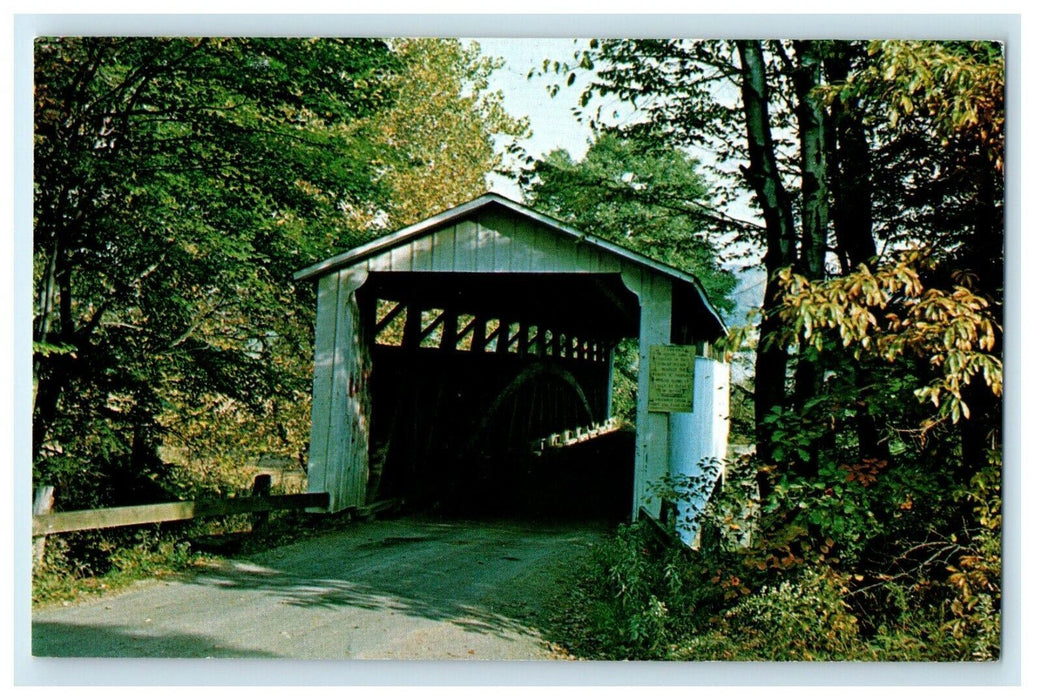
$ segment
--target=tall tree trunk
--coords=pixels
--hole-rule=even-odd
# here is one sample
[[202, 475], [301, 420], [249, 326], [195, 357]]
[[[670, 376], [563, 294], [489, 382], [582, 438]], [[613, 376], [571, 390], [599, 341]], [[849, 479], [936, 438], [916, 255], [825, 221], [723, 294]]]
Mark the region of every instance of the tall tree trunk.
[[[961, 265], [967, 270], [977, 275], [976, 284], [979, 292], [990, 301], [992, 310], [1001, 323], [1004, 304], [1004, 278], [1003, 213], [1000, 171], [982, 148], [973, 163], [977, 177], [976, 198], [972, 233], [961, 257]], [[960, 422], [963, 478], [967, 479], [986, 465], [993, 444], [1001, 444], [1001, 422], [1002, 400], [993, 393], [978, 376], [963, 391], [963, 398], [969, 408], [971, 419]], [[996, 346], [1001, 356], [1004, 334], [1001, 328], [996, 328]], [[990, 434], [986, 426], [994, 426], [994, 434]]]
[[796, 236], [791, 199], [781, 180], [770, 126], [766, 69], [761, 46], [758, 41], [741, 40], [736, 42], [741, 65], [741, 89], [749, 150], [749, 166], [743, 169], [743, 174], [755, 194], [764, 218], [766, 243], [764, 263], [768, 277], [763, 304], [763, 314], [759, 327], [760, 341], [756, 350], [754, 404], [758, 453], [769, 454], [769, 435], [764, 426], [764, 419], [772, 408], [785, 402], [785, 386], [788, 357], [787, 349], [769, 341], [781, 327], [775, 310], [779, 299], [779, 286], [775, 274], [781, 269], [796, 263]]
[[32, 457], [34, 461], [38, 457], [57, 417], [61, 396], [70, 382], [72, 374], [76, 368], [76, 360], [73, 356], [61, 354], [38, 359], [37, 375], [33, 377], [36, 384], [32, 420]]
[[[830, 214], [836, 241], [836, 252], [843, 274], [848, 273], [861, 264], [873, 266], [877, 251], [873, 230], [871, 155], [864, 117], [858, 98], [833, 101], [826, 116], [826, 136], [831, 157], [827, 163], [830, 188], [833, 194]], [[859, 402], [854, 406], [860, 458], [885, 459], [890, 455], [886, 445], [880, 438], [880, 428], [863, 403]], [[824, 52], [824, 68], [827, 81], [833, 84], [843, 83], [854, 69], [859, 45], [842, 41], [833, 41]], [[854, 364], [854, 383], [861, 388], [868, 381], [871, 373], [859, 364]]]
[[[34, 352], [33, 371], [33, 412], [32, 459], [36, 459], [57, 416], [61, 398], [81, 362], [80, 352], [67, 353], [57, 353], [46, 356]], [[68, 253], [62, 237], [56, 235], [52, 258], [48, 263], [48, 277], [41, 300], [46, 316], [38, 319], [35, 339], [41, 342], [58, 343], [76, 347], [77, 338], [72, 309], [72, 274], [68, 260]], [[53, 324], [57, 313], [57, 325]]]
[[824, 279], [828, 221], [828, 191], [825, 143], [825, 115], [822, 102], [814, 92], [822, 84], [822, 70], [819, 41], [795, 41], [794, 45], [797, 63], [793, 78], [797, 99], [797, 120], [800, 143], [802, 200], [800, 268], [802, 273], [812, 280]]
[[[861, 263], [869, 264], [878, 255], [873, 232], [871, 157], [864, 116], [858, 100], [853, 98], [846, 101], [837, 99], [831, 105], [827, 120], [827, 135], [831, 143], [829, 151], [833, 156], [827, 164], [833, 199], [830, 211], [836, 237], [837, 252], [843, 271], [848, 272]], [[827, 80], [834, 84], [843, 82], [852, 71], [858, 46], [847, 42], [831, 42], [825, 54], [824, 66]]]
[[[825, 147], [825, 115], [822, 103], [814, 91], [821, 86], [822, 74], [820, 42], [814, 41], [794, 41], [796, 62], [793, 79], [797, 100], [797, 118], [800, 146], [802, 200], [801, 215], [801, 247], [799, 259], [801, 273], [812, 280], [824, 280], [828, 224], [828, 190]], [[801, 355], [795, 374], [795, 400], [801, 405], [820, 393], [823, 373], [820, 363]]]

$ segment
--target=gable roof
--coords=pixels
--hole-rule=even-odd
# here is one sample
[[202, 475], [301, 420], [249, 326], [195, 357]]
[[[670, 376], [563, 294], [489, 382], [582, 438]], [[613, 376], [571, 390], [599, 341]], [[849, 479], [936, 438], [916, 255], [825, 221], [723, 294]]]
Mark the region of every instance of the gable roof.
[[496, 193], [488, 192], [473, 200], [442, 212], [398, 231], [384, 236], [303, 269], [294, 274], [294, 279], [300, 281], [313, 279], [365, 260], [382, 252], [430, 234], [442, 227], [473, 215], [483, 209], [494, 207], [504, 208], [521, 217], [537, 222], [559, 234], [594, 246], [637, 265], [692, 286], [706, 308], [724, 331], [726, 326], [719, 314], [709, 301], [700, 281], [693, 275], [592, 234], [580, 231], [560, 221]]

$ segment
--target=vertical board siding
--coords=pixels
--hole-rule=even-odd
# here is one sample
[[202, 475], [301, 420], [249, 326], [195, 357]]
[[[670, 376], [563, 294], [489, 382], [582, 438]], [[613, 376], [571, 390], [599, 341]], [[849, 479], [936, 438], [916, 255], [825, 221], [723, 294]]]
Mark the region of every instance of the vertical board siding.
[[622, 266], [618, 259], [599, 249], [594, 250], [594, 261], [590, 264], [594, 271], [602, 273], [616, 273], [621, 271]]
[[349, 436], [346, 401], [349, 376], [348, 362], [351, 358], [350, 336], [353, 330], [348, 309], [352, 290], [345, 283], [345, 270], [337, 274], [338, 293], [337, 298], [335, 346], [330, 406], [327, 418], [329, 425], [327, 445], [325, 489], [330, 495], [330, 512], [336, 512], [346, 507], [343, 488], [346, 480], [347, 455]]
[[414, 271], [431, 271], [433, 254], [431, 249], [434, 239], [430, 236], [425, 236], [414, 240], [410, 244], [412, 251], [411, 269]]
[[495, 265], [496, 245], [497, 232], [492, 229], [488, 226], [484, 217], [477, 223], [476, 246], [476, 260], [475, 271], [492, 271]]
[[441, 229], [435, 232], [432, 237], [432, 270], [442, 272], [450, 272], [454, 271], [455, 226], [451, 226]]
[[365, 349], [361, 341], [360, 315], [354, 293], [366, 280], [365, 264], [322, 277], [318, 285], [318, 310], [316, 324], [316, 354], [312, 412], [312, 427], [308, 473], [308, 492], [326, 492], [330, 494], [329, 512], [336, 512], [349, 507], [362, 505], [368, 473], [368, 409], [356, 389], [364, 367]]
[[[640, 335], [648, 337], [647, 345], [658, 344], [669, 344], [671, 337], [672, 303], [672, 286], [671, 281], [646, 269], [645, 276], [648, 280], [651, 291], [650, 317], [647, 332]], [[656, 482], [668, 475], [669, 465], [669, 444], [668, 413], [648, 413], [647, 455], [644, 487]], [[658, 515], [662, 499], [651, 496], [648, 508], [653, 515]], [[645, 501], [649, 501], [650, 494], [644, 493]]]
[[390, 250], [390, 267], [387, 269], [407, 271], [411, 269], [412, 259], [412, 246], [408, 244], [401, 245]]
[[669, 457], [668, 414], [648, 412], [649, 363], [650, 345], [669, 343], [672, 311], [671, 283], [646, 269], [624, 270], [624, 281], [637, 287], [641, 306], [636, 421], [636, 441], [632, 516], [635, 520], [643, 506], [654, 519], [658, 517], [661, 501], [648, 489], [649, 485], [667, 474]]
[[515, 233], [529, 251], [528, 271], [533, 272], [549, 272], [552, 268], [552, 255], [549, 238], [547, 234], [537, 229], [531, 222], [523, 221], [516, 226]]
[[575, 247], [575, 260], [576, 270], [583, 271], [590, 271], [591, 259], [591, 245], [584, 242], [576, 242]]
[[603, 258], [601, 252], [597, 247], [590, 245], [589, 248], [589, 257], [587, 265], [590, 272], [598, 273], [603, 272]]
[[345, 460], [345, 480], [341, 487], [343, 506], [364, 506], [369, 474], [369, 420], [371, 405], [369, 398], [369, 378], [371, 366], [369, 348], [357, 302], [356, 291], [365, 282], [365, 277], [352, 276], [341, 281], [342, 286], [351, 290], [345, 307], [351, 329], [347, 341], [352, 352], [347, 353], [346, 361], [347, 369], [346, 428], [349, 438]]
[[482, 228], [488, 231], [490, 235], [491, 246], [493, 252], [492, 261], [491, 272], [507, 272], [511, 270], [511, 262], [513, 255], [513, 250], [516, 246], [514, 238], [515, 232], [515, 217], [496, 213], [491, 213], [481, 218]]
[[368, 259], [367, 269], [370, 271], [387, 271], [391, 269], [392, 258], [390, 251], [385, 251]]
[[554, 245], [554, 257], [553, 266], [555, 272], [571, 272], [575, 271], [575, 244], [573, 240], [567, 239], [562, 236], [555, 236]]
[[461, 272], [473, 272], [477, 270], [478, 228], [474, 221], [465, 220], [455, 224], [454, 271]]
[[533, 257], [533, 249], [531, 237], [528, 233], [523, 222], [518, 220], [514, 222], [514, 227], [513, 231], [514, 241], [511, 252], [510, 269], [517, 272], [531, 272], [533, 269], [532, 263]]
[[310, 445], [308, 459], [308, 492], [326, 492], [326, 474], [331, 470], [327, 462], [327, 451], [329, 432], [329, 415], [332, 393], [335, 346], [338, 275], [334, 273], [319, 278], [317, 286], [317, 303], [315, 337], [315, 351]]

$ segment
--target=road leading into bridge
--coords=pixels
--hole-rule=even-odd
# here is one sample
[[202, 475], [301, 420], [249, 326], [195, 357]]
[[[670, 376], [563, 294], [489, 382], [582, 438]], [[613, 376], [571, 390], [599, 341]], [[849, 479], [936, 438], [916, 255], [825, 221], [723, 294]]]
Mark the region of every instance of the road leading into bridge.
[[574, 568], [576, 559], [607, 532], [603, 525], [537, 525], [512, 522], [443, 522], [413, 518], [400, 519], [352, 524], [339, 532], [315, 537], [245, 558], [225, 561], [184, 579], [145, 582], [125, 592], [77, 605], [36, 610], [33, 616], [33, 655], [38, 656], [79, 657], [162, 657], [185, 658], [234, 657], [313, 659], [548, 659], [560, 656], [539, 633], [539, 623], [562, 576]]

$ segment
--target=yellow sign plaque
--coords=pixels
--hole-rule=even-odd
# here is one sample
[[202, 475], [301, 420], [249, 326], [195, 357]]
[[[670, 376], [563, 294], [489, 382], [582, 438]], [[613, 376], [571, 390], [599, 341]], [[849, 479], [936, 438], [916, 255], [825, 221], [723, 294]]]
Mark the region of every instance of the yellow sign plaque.
[[652, 412], [693, 412], [694, 392], [694, 368], [696, 352], [696, 346], [672, 345], [651, 345], [649, 356], [649, 389], [648, 410]]

